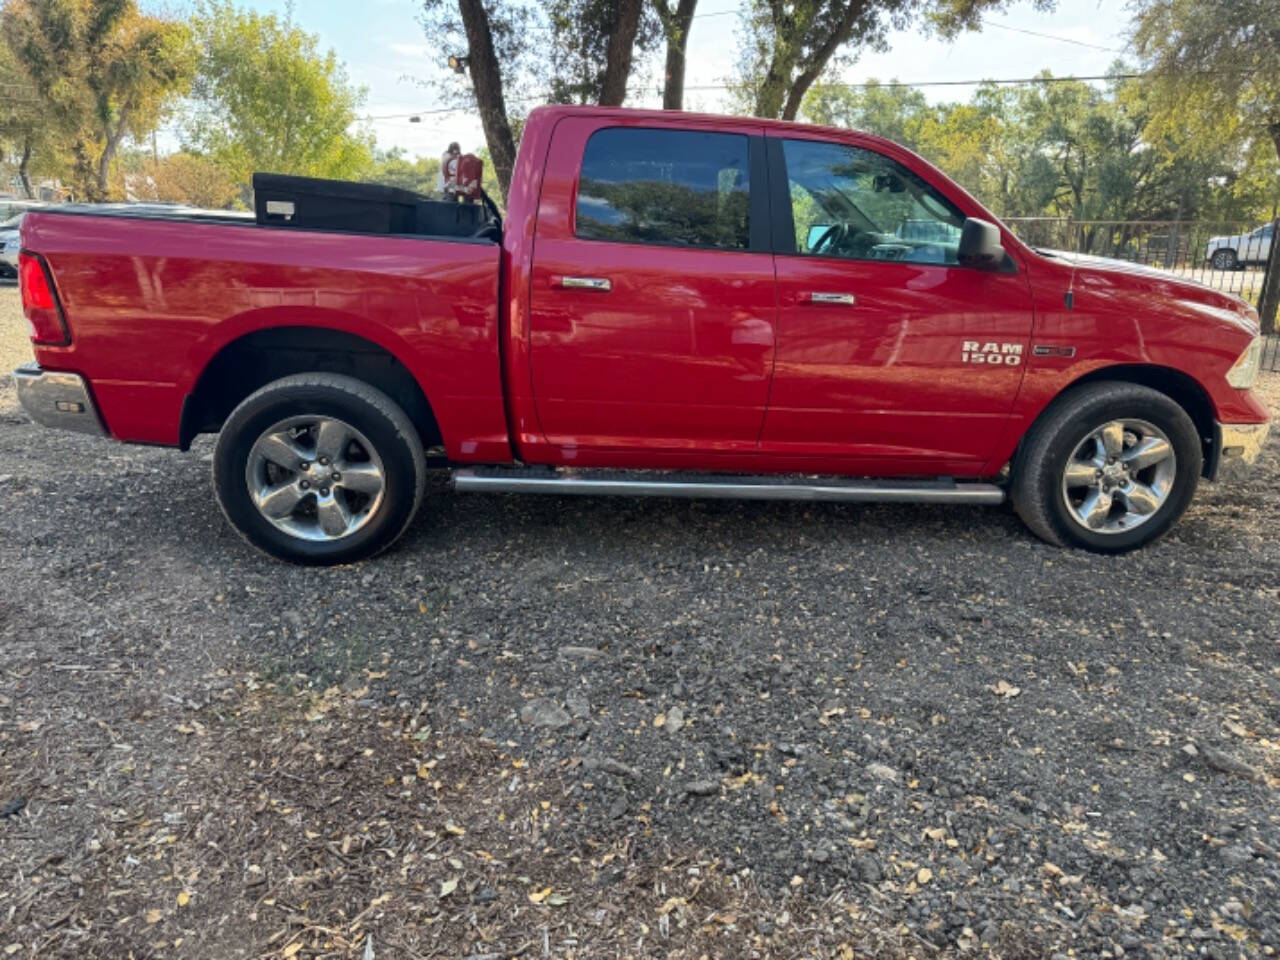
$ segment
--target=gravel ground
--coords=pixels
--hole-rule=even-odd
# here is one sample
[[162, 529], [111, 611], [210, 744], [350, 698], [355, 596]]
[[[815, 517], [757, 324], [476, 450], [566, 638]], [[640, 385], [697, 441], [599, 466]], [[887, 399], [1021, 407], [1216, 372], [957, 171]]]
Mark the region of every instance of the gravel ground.
[[[1120, 559], [1054, 550], [1030, 538], [1007, 509], [761, 504], [457, 496], [438, 491], [399, 548], [368, 565], [327, 570], [295, 569], [258, 556], [225, 526], [210, 492], [207, 440], [187, 455], [38, 430], [17, 410], [10, 381], [0, 380], [0, 630], [7, 657], [0, 679], [0, 801], [25, 798], [23, 812], [0, 822], [0, 947], [17, 956], [366, 956], [603, 956], [1258, 956], [1280, 951], [1280, 451], [1275, 440], [1245, 486], [1203, 486], [1189, 514], [1162, 543]], [[1261, 392], [1280, 410], [1280, 376], [1268, 376]]]
[[0, 375], [6, 374], [14, 368], [32, 359], [32, 351], [26, 335], [26, 324], [21, 312], [16, 282], [0, 280]]

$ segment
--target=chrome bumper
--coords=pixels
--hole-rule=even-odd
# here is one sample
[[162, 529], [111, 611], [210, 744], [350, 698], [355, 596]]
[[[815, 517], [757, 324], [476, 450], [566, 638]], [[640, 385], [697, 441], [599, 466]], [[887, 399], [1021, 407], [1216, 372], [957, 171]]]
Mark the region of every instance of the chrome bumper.
[[28, 363], [15, 370], [14, 375], [19, 400], [30, 417], [41, 425], [100, 436], [107, 435], [84, 379], [77, 374], [45, 371], [36, 363]]
[[1243, 473], [1245, 468], [1255, 463], [1264, 447], [1272, 425], [1268, 422], [1257, 424], [1215, 424], [1216, 460], [1213, 480], [1237, 476]]

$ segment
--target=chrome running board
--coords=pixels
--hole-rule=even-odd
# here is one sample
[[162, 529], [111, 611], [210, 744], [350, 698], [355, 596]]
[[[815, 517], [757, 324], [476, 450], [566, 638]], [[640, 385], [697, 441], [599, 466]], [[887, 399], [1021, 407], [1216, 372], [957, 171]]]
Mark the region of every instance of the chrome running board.
[[907, 481], [830, 478], [711, 475], [689, 476], [677, 473], [594, 470], [557, 471], [545, 468], [469, 468], [454, 470], [452, 481], [455, 490], [464, 492], [569, 495], [593, 495], [795, 501], [827, 501], [881, 503], [949, 503], [995, 505], [1004, 502], [1006, 492], [995, 484], [944, 480]]

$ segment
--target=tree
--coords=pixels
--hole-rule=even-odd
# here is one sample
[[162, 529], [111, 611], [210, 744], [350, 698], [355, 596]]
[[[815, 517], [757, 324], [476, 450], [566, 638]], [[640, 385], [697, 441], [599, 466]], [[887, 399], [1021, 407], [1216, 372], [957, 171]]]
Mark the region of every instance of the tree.
[[[35, 197], [31, 177], [31, 165], [39, 142], [46, 139], [52, 126], [42, 120], [35, 89], [16, 61], [7, 43], [0, 43], [0, 158], [12, 156], [16, 162], [18, 176], [28, 197]], [[4, 29], [6, 12], [0, 14], [0, 30]]]
[[[980, 13], [1008, 5], [1009, 0], [751, 0], [745, 16], [746, 34], [741, 85], [748, 91], [755, 116], [794, 120], [806, 93], [825, 71], [847, 60], [851, 50], [862, 48], [884, 50], [889, 30], [902, 28], [918, 17], [925, 27], [947, 37], [980, 25]], [[1031, 0], [1040, 9], [1050, 9], [1054, 0]]]
[[1135, 0], [1133, 43], [1148, 72], [1148, 82], [1161, 120], [1166, 128], [1190, 123], [1226, 132], [1239, 128], [1252, 137], [1266, 137], [1280, 159], [1280, 0]]
[[637, 50], [644, 52], [652, 48], [661, 34], [656, 11], [643, 0], [545, 0], [543, 6], [550, 32], [550, 99], [554, 102], [593, 103], [616, 107], [624, 101]]
[[363, 181], [377, 183], [423, 194], [433, 194], [437, 189], [440, 166], [439, 158], [432, 157], [421, 157], [410, 161], [403, 149], [398, 147], [387, 151], [375, 150], [372, 161], [368, 167], [359, 173], [358, 178]]
[[317, 37], [274, 15], [239, 9], [229, 0], [203, 0], [192, 20], [201, 49], [201, 63], [192, 92], [196, 107], [183, 132], [187, 146], [214, 159], [245, 190], [254, 172], [263, 171], [318, 177], [349, 178], [371, 163], [373, 135], [355, 127], [366, 93], [349, 82], [345, 69], [332, 50], [321, 53]]
[[12, 0], [5, 11], [4, 38], [15, 60], [46, 109], [49, 128], [62, 131], [72, 142], [75, 180], [79, 194], [90, 200], [106, 199], [112, 163], [126, 137], [143, 137], [157, 126], [166, 107], [188, 87], [195, 65], [195, 53], [187, 27], [181, 23], [139, 13], [134, 0]]
[[686, 55], [690, 32], [698, 0], [677, 0], [674, 8], [665, 0], [653, 0], [662, 28], [666, 46], [663, 92], [663, 110], [682, 110], [686, 69]]
[[149, 151], [133, 150], [124, 152], [120, 158], [119, 187], [114, 192], [131, 200], [176, 203], [207, 209], [226, 209], [234, 207], [240, 198], [240, 188], [223, 169], [206, 157], [184, 152], [158, 156]]
[[446, 93], [459, 103], [474, 104], [479, 113], [489, 152], [504, 197], [509, 189], [516, 152], [513, 127], [519, 120], [509, 115], [508, 104], [546, 100], [611, 105], [624, 103], [637, 49], [646, 50], [659, 36], [655, 13], [641, 0], [545, 0], [533, 4], [512, 0], [455, 0], [427, 0], [423, 0], [423, 27], [430, 42], [443, 53], [465, 58], [459, 77], [443, 83]]

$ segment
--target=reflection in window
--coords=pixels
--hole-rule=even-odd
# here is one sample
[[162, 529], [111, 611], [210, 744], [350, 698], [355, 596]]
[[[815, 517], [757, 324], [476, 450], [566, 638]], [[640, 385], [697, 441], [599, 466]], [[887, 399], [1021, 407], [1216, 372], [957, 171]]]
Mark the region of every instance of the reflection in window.
[[743, 135], [611, 127], [592, 134], [585, 150], [576, 211], [576, 235], [584, 239], [746, 250], [749, 242], [749, 194], [747, 137]]
[[867, 149], [818, 141], [785, 140], [784, 148], [795, 231], [797, 253], [858, 259], [950, 264], [958, 263], [958, 247], [964, 215], [915, 173], [890, 158]]

